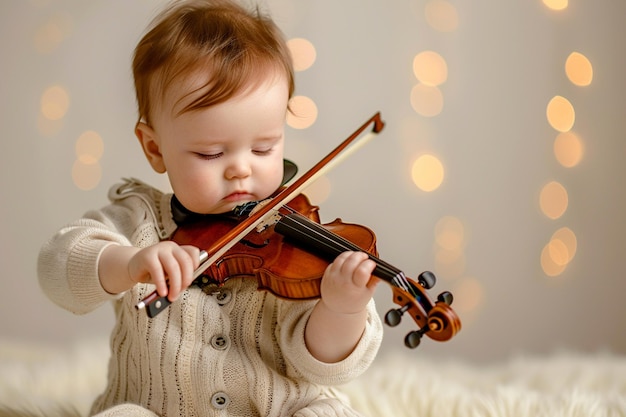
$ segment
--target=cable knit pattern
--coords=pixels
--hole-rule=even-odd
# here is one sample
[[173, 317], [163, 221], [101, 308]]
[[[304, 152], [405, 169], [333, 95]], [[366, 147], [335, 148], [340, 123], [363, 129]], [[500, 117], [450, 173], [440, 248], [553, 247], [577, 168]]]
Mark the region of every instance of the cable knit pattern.
[[76, 314], [84, 314], [109, 301], [114, 305], [116, 324], [111, 335], [111, 351], [107, 388], [93, 405], [92, 413], [100, 417], [127, 416], [358, 416], [332, 386], [348, 382], [363, 373], [373, 361], [381, 341], [382, 327], [372, 299], [368, 306], [369, 316], [365, 331], [357, 347], [349, 357], [339, 363], [327, 364], [318, 361], [307, 351], [304, 340], [304, 328], [315, 301], [294, 301], [280, 299], [264, 291], [258, 291], [254, 280], [233, 277], [215, 294], [209, 296], [196, 287], [189, 288], [169, 307], [153, 319], [135, 309], [135, 305], [155, 288], [150, 284], [140, 284], [123, 294], [111, 295], [101, 288], [97, 273], [98, 257], [104, 248], [111, 244], [145, 247], [171, 235], [175, 229], [170, 210], [171, 197], [135, 180], [130, 180], [112, 189], [109, 195], [113, 203], [100, 210], [88, 212], [83, 218], [61, 229], [40, 251], [38, 268], [41, 287], [54, 302]]

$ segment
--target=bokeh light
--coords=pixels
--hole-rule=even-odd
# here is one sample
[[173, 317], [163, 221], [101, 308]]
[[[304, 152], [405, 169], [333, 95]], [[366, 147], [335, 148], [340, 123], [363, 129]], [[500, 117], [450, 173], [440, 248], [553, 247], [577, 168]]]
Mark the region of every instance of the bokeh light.
[[413, 71], [417, 79], [423, 84], [429, 86], [439, 86], [447, 80], [448, 72], [447, 64], [444, 58], [436, 52], [428, 50], [421, 52], [414, 57], [413, 64]]
[[568, 131], [569, 132], [559, 133], [556, 138], [554, 144], [554, 153], [557, 160], [561, 165], [568, 168], [576, 166], [581, 160], [584, 153], [584, 149], [582, 141], [575, 133]]
[[313, 44], [309, 41], [302, 38], [294, 38], [286, 42], [292, 56], [293, 65], [295, 71], [303, 71], [311, 67], [314, 63], [316, 59], [316, 50]]
[[553, 239], [547, 244], [548, 249], [548, 253], [553, 262], [557, 265], [561, 266], [566, 265], [569, 261], [569, 255], [567, 247], [561, 240], [557, 239]]
[[551, 256], [551, 251], [548, 243], [543, 249], [541, 253], [540, 261], [542, 269], [546, 275], [552, 277], [560, 275], [565, 269], [566, 265], [560, 265], [555, 262]]
[[573, 231], [567, 227], [562, 227], [553, 234], [550, 240], [544, 247], [541, 254], [541, 265], [545, 274], [551, 277], [560, 275], [575, 256], [577, 248], [577, 239]]
[[72, 178], [74, 183], [79, 189], [87, 191], [96, 187], [100, 182], [102, 175], [102, 170], [100, 165], [98, 162], [90, 163], [86, 163], [79, 159], [77, 159], [74, 164], [72, 170]]
[[412, 107], [416, 113], [425, 117], [434, 117], [441, 113], [443, 106], [443, 96], [439, 88], [435, 86], [429, 86], [419, 83], [411, 89], [410, 102]]
[[543, 0], [543, 3], [549, 8], [553, 10], [563, 10], [568, 7], [568, 0]]
[[465, 277], [455, 284], [454, 295], [455, 295], [453, 307], [459, 313], [467, 313], [474, 312], [484, 304], [485, 300], [485, 292], [483, 284], [478, 279], [470, 277]]
[[430, 154], [425, 154], [416, 159], [412, 165], [412, 169], [411, 176], [413, 181], [418, 188], [424, 191], [429, 192], [436, 190], [442, 184], [444, 177], [444, 170], [443, 165], [438, 158]]
[[291, 111], [287, 112], [287, 117], [286, 121], [289, 126], [296, 129], [306, 129], [315, 123], [318, 113], [317, 107], [314, 101], [308, 97], [304, 96], [295, 96], [290, 99], [289, 104]]
[[35, 49], [42, 54], [47, 54], [52, 52], [72, 33], [73, 23], [71, 16], [66, 13], [57, 13], [37, 29], [34, 35], [33, 41]]
[[548, 121], [554, 129], [560, 132], [566, 132], [570, 130], [574, 124], [575, 118], [575, 112], [571, 103], [565, 98], [561, 96], [555, 96], [548, 102], [546, 113]]
[[459, 249], [464, 246], [465, 231], [462, 222], [457, 217], [451, 216], [444, 216], [436, 223], [434, 231], [436, 243], [442, 248], [451, 251]]
[[99, 161], [104, 151], [104, 145], [102, 139], [98, 133], [90, 130], [82, 133], [76, 141], [75, 149], [77, 158], [82, 162], [86, 164], [92, 164]]
[[542, 188], [540, 195], [540, 207], [543, 213], [550, 219], [556, 219], [561, 217], [567, 209], [568, 205], [568, 194], [565, 188], [558, 181], [551, 181]]
[[578, 52], [572, 52], [568, 57], [565, 64], [565, 71], [568, 78], [572, 83], [578, 86], [587, 86], [591, 84], [593, 77], [593, 68], [591, 63], [587, 57]]
[[458, 13], [456, 7], [448, 1], [442, 0], [430, 0], [425, 7], [425, 15], [427, 23], [434, 29], [441, 32], [451, 32], [457, 29], [459, 21]]
[[573, 231], [567, 227], [562, 227], [553, 234], [550, 240], [549, 247], [549, 253], [554, 262], [563, 265], [570, 263], [577, 251], [577, 238]]
[[437, 277], [446, 280], [453, 280], [465, 275], [466, 261], [465, 253], [461, 247], [451, 250], [444, 249], [437, 245], [434, 252], [434, 259], [435, 269]]
[[64, 117], [69, 109], [70, 101], [67, 91], [61, 85], [53, 85], [45, 90], [42, 95], [40, 101], [41, 113], [46, 119], [53, 120], [58, 120]]
[[438, 220], [434, 227], [435, 247], [435, 266], [438, 276], [448, 279], [453, 279], [461, 277], [465, 272], [465, 257], [464, 253], [465, 241], [465, 229], [463, 224], [457, 217], [451, 216], [445, 216]]

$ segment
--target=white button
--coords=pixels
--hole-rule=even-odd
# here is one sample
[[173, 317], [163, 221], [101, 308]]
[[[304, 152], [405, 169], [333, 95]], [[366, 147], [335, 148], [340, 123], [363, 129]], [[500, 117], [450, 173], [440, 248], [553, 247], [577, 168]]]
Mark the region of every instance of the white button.
[[220, 335], [216, 335], [211, 338], [211, 344], [214, 349], [219, 350], [224, 350], [228, 348], [229, 344], [229, 340], [227, 336]]
[[223, 392], [217, 392], [212, 396], [211, 401], [212, 406], [217, 409], [223, 409], [227, 407], [230, 401], [230, 400], [227, 394]]
[[228, 290], [229, 289], [225, 289], [215, 294], [215, 296], [218, 303], [218, 304], [222, 306], [230, 302], [232, 298], [232, 291]]

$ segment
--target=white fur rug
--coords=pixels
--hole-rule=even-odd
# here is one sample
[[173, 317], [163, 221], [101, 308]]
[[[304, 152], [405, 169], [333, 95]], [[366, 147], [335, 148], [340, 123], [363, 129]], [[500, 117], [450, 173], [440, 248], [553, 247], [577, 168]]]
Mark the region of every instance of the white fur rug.
[[[456, 417], [526, 417], [626, 417], [626, 357], [604, 354], [591, 355], [559, 354], [539, 358], [521, 357], [497, 364], [478, 365], [461, 362], [437, 362], [403, 349], [396, 354], [378, 358], [372, 368], [361, 378], [342, 388], [352, 400], [354, 406], [367, 416]], [[76, 345], [70, 350], [16, 343], [0, 342], [0, 417], [45, 416], [86, 416], [92, 400], [104, 385], [108, 350], [105, 341], [92, 341]]]

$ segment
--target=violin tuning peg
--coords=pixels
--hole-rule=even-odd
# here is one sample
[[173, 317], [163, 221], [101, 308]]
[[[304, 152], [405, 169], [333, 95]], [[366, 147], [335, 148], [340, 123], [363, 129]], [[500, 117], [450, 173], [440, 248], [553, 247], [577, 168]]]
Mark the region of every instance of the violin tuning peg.
[[399, 309], [391, 309], [386, 313], [385, 318], [385, 322], [388, 326], [393, 327], [397, 326], [401, 321], [401, 319], [403, 312]]
[[436, 283], [436, 278], [434, 274], [429, 271], [425, 271], [418, 275], [418, 283], [423, 287], [426, 289], [431, 289]]
[[418, 330], [412, 331], [407, 334], [404, 341], [405, 342], [405, 346], [412, 349], [417, 347], [420, 343], [422, 336], [430, 330], [430, 328], [429, 327], [425, 327]]
[[391, 327], [397, 326], [401, 321], [402, 316], [410, 307], [410, 303], [409, 303], [398, 309], [392, 309], [387, 312], [385, 316], [385, 323]]
[[422, 335], [422, 331], [416, 330], [418, 331], [412, 331], [407, 334], [404, 340], [405, 346], [412, 349], [416, 348], [420, 344]]
[[451, 305], [453, 301], [453, 294], [448, 291], [444, 291], [438, 295], [437, 300], [440, 302], [442, 302], [448, 305]]

